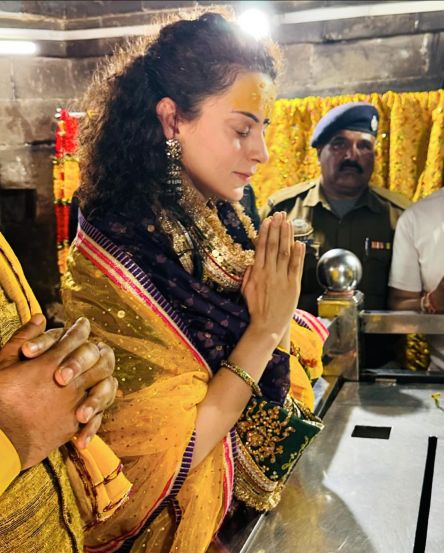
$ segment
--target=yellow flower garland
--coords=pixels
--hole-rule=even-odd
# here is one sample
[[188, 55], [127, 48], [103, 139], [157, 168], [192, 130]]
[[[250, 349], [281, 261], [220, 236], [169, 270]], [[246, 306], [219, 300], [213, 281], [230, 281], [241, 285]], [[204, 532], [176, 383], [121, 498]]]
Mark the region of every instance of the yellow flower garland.
[[269, 148], [270, 160], [266, 165], [260, 166], [252, 181], [259, 206], [263, 205], [271, 194], [278, 190], [319, 176], [319, 167], [316, 152], [309, 144], [311, 136], [318, 121], [333, 107], [351, 101], [367, 101], [376, 106], [381, 116], [376, 147], [375, 169], [371, 180], [372, 184], [405, 194], [410, 199], [415, 201], [441, 188], [444, 168], [444, 90], [426, 92], [357, 94], [323, 98], [313, 97], [278, 100], [275, 105], [271, 124], [267, 132], [267, 143]]

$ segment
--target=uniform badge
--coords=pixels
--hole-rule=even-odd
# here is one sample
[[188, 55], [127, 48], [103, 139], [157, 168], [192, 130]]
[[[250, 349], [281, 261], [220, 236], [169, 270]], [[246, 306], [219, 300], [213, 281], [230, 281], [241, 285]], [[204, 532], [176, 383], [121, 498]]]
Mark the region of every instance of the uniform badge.
[[371, 128], [373, 132], [376, 132], [378, 128], [378, 121], [376, 116], [374, 114], [373, 116], [370, 123]]
[[310, 222], [301, 218], [297, 218], [292, 220], [293, 231], [295, 239], [304, 243], [305, 243], [308, 248], [311, 248], [316, 259], [320, 258], [319, 257], [320, 243], [314, 240], [314, 230]]
[[309, 222], [304, 219], [300, 218], [296, 218], [292, 220], [293, 231], [295, 239], [300, 240], [305, 239], [310, 236], [313, 232], [313, 228], [310, 222]]

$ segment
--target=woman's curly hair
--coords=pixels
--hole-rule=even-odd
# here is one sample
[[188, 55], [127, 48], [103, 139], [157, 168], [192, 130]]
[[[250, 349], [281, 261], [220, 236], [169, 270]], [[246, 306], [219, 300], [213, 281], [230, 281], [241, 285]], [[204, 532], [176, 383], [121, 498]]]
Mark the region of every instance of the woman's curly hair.
[[116, 206], [125, 207], [160, 200], [165, 192], [166, 168], [165, 137], [156, 113], [156, 105], [164, 96], [174, 100], [182, 117], [190, 120], [198, 116], [201, 102], [209, 96], [222, 93], [233, 83], [239, 73], [246, 71], [263, 72], [275, 80], [277, 75], [277, 64], [272, 44], [257, 40], [242, 32], [238, 26], [216, 13], [207, 13], [194, 20], [181, 20], [163, 27], [155, 40], [138, 39], [114, 55], [95, 76], [84, 100], [87, 116], [82, 123], [79, 138], [79, 151], [82, 184], [78, 192], [83, 213], [105, 213]]

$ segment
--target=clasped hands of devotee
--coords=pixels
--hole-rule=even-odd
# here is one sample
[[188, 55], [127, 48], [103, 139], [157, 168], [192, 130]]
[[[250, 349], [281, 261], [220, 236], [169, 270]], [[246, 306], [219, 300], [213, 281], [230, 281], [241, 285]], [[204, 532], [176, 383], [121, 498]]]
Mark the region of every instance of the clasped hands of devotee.
[[85, 447], [101, 425], [103, 410], [113, 402], [117, 388], [117, 381], [112, 376], [115, 362], [113, 350], [103, 343], [95, 344], [89, 341], [90, 323], [86, 318], [79, 318], [68, 330], [56, 329], [45, 331], [46, 321], [42, 314], [33, 316], [29, 322], [20, 328], [0, 351], [0, 428], [8, 437], [17, 451], [23, 469], [29, 468], [47, 457], [49, 453], [76, 436], [78, 447]]
[[[248, 306], [251, 321], [268, 329], [278, 328], [284, 320], [279, 346], [289, 350], [290, 346], [290, 320], [297, 305], [301, 289], [301, 283], [305, 254], [305, 244], [294, 239], [292, 224], [288, 220], [285, 212], [277, 212], [272, 216], [267, 218], [263, 221], [256, 243], [256, 251], [255, 264], [247, 269], [241, 289]], [[284, 300], [279, 302], [279, 296]]]

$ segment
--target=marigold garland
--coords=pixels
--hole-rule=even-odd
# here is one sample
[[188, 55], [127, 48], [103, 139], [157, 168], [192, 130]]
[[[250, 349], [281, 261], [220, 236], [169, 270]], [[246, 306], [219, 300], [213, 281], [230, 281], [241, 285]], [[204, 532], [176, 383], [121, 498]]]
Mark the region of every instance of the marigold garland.
[[268, 197], [277, 190], [318, 177], [320, 173], [316, 150], [310, 147], [310, 139], [317, 123], [332, 107], [352, 101], [367, 101], [375, 105], [381, 115], [376, 146], [375, 168], [372, 176], [371, 183], [403, 194], [415, 201], [441, 188], [444, 168], [444, 89], [426, 92], [356, 94], [324, 98], [312, 97], [278, 100], [275, 105], [271, 124], [268, 129], [266, 138], [271, 160], [265, 165], [260, 166], [252, 180], [259, 207], [265, 204]]
[[62, 276], [66, 270], [66, 259], [69, 246], [69, 220], [70, 206], [73, 194], [78, 187], [80, 182], [79, 165], [78, 160], [75, 155], [77, 145], [78, 123], [78, 118], [72, 115], [65, 109], [58, 109], [56, 113], [57, 125], [55, 143], [55, 156], [53, 160], [53, 181], [56, 224], [57, 250], [59, 271]]

